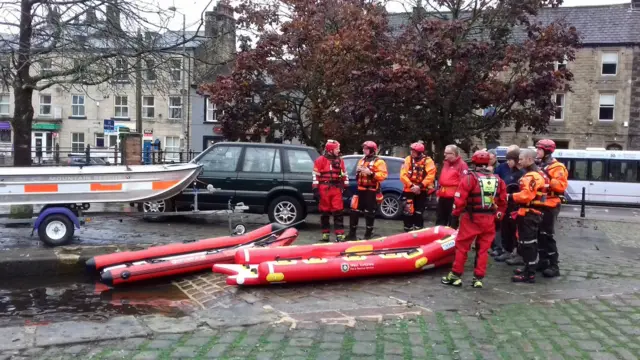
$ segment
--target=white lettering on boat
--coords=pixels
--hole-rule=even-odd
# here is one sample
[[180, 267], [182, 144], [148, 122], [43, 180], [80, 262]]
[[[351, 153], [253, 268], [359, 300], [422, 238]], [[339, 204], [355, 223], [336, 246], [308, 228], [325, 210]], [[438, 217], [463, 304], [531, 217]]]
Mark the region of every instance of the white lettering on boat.
[[121, 180], [125, 179], [125, 176], [119, 175], [87, 175], [83, 176], [50, 176], [48, 180], [51, 181], [81, 181], [85, 180], [92, 181], [117, 180]]

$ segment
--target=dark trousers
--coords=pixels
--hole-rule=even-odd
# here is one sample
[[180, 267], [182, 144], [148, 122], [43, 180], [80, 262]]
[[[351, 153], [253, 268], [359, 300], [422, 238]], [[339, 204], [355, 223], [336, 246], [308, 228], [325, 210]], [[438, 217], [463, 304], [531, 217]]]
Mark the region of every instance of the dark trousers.
[[436, 210], [436, 221], [435, 225], [446, 226], [451, 226], [451, 215], [454, 203], [454, 198], [447, 198], [439, 197]]
[[534, 275], [537, 267], [538, 249], [538, 236], [539, 226], [541, 222], [542, 216], [531, 211], [529, 211], [523, 216], [518, 216], [517, 220], [518, 242], [518, 248], [525, 264], [524, 273], [528, 275]]
[[516, 248], [517, 242], [516, 234], [517, 228], [517, 224], [516, 220], [512, 219], [510, 213], [515, 209], [508, 209], [501, 223], [501, 240], [502, 248], [507, 252], [511, 253]]
[[[403, 214], [404, 220], [404, 231], [411, 231], [417, 229], [421, 229], [424, 227], [424, 223], [423, 212], [426, 207], [427, 195], [427, 191], [421, 191], [418, 195], [411, 192], [405, 192], [404, 195], [406, 199], [407, 203], [405, 210]], [[408, 212], [409, 204], [413, 204], [413, 210]]]
[[355, 236], [358, 225], [359, 219], [361, 213], [364, 215], [366, 227], [365, 236], [366, 239], [372, 235], [375, 219], [375, 215], [377, 210], [376, 191], [366, 190], [358, 190], [357, 194], [358, 196], [358, 207], [356, 210], [352, 209], [350, 211], [350, 229], [349, 236]]
[[544, 265], [558, 266], [558, 260], [559, 256], [556, 241], [554, 237], [554, 230], [558, 215], [560, 211], [560, 204], [556, 208], [548, 208], [543, 211], [542, 220], [539, 227], [539, 233], [538, 237], [539, 243], [539, 250], [540, 261], [547, 263]]

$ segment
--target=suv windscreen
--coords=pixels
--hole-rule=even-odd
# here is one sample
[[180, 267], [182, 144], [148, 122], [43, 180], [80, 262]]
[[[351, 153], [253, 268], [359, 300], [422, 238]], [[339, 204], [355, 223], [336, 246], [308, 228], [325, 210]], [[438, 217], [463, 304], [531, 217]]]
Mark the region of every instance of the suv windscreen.
[[314, 163], [309, 152], [305, 150], [301, 150], [285, 149], [286, 154], [290, 170], [290, 172], [297, 173], [305, 173], [312, 174], [313, 170]]

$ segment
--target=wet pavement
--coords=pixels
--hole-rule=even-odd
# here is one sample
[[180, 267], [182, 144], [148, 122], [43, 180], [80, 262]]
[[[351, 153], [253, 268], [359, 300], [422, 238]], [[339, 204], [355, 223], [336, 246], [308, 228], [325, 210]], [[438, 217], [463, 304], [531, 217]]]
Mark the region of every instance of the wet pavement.
[[[52, 301], [34, 301], [47, 294], [47, 286], [25, 286], [28, 290], [11, 290], [24, 305], [16, 306], [10, 316], [0, 316], [0, 332], [20, 324], [30, 329], [29, 322], [50, 322], [73, 327], [80, 319], [107, 324], [126, 314], [134, 315], [121, 327], [132, 329], [126, 341], [105, 341], [119, 336], [103, 329], [85, 337], [71, 336], [53, 341], [36, 331], [30, 351], [12, 343], [0, 348], [8, 356], [44, 359], [55, 358], [124, 358], [141, 359], [180, 358], [277, 358], [358, 359], [362, 358], [523, 359], [591, 358], [596, 359], [640, 359], [640, 333], [636, 325], [640, 319], [640, 225], [628, 219], [621, 216], [615, 221], [561, 217], [557, 226], [562, 276], [554, 279], [538, 278], [537, 284], [514, 284], [508, 281], [513, 267], [490, 261], [484, 289], [444, 287], [439, 280], [449, 269], [430, 270], [422, 274], [306, 284], [239, 288], [225, 285], [223, 276], [208, 272], [172, 279], [163, 283], [117, 289], [115, 294], [140, 291], [145, 295], [129, 295], [129, 304], [138, 300], [133, 308], [112, 305], [109, 298], [90, 294], [91, 282], [64, 283], [58, 290], [49, 290]], [[112, 241], [159, 243], [226, 235], [226, 220], [182, 221], [154, 224], [127, 217], [105, 217], [78, 233], [77, 245], [102, 244]], [[317, 215], [311, 215], [297, 243], [315, 243], [319, 232]], [[381, 235], [400, 232], [402, 222], [378, 220], [376, 224]], [[3, 246], [33, 246], [36, 241], [2, 233], [9, 242]], [[266, 223], [266, 217], [251, 215], [249, 230]], [[158, 314], [174, 316], [167, 326], [152, 314], [159, 308]], [[52, 311], [35, 318], [29, 311]], [[470, 281], [471, 259], [464, 280]], [[153, 285], [163, 289], [154, 294]], [[73, 311], [74, 306], [88, 311]]]
[[52, 279], [25, 278], [20, 281], [3, 281], [0, 285], [0, 327], [27, 325], [41, 325], [64, 321], [100, 321], [120, 315], [139, 315], [160, 314], [164, 316], [175, 317], [185, 316], [198, 307], [177, 287], [169, 283], [163, 282], [149, 283], [133, 288], [111, 289], [88, 277], [75, 276]]

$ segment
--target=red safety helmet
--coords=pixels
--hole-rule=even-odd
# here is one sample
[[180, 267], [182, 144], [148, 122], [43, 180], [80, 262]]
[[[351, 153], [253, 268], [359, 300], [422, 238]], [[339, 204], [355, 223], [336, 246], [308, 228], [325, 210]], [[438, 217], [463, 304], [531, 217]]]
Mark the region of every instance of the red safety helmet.
[[416, 142], [416, 143], [411, 144], [410, 149], [416, 151], [419, 153], [423, 153], [425, 151], [425, 147], [423, 143]]
[[329, 139], [326, 143], [325, 146], [325, 150], [328, 151], [332, 151], [340, 147], [340, 143], [338, 141]]
[[490, 161], [490, 155], [488, 151], [482, 150], [478, 150], [473, 154], [472, 159], [471, 158], [473, 164], [480, 165], [488, 165]]
[[535, 147], [549, 153], [553, 153], [556, 149], [556, 145], [554, 141], [549, 139], [541, 139], [536, 143]]
[[378, 148], [376, 143], [372, 141], [365, 141], [362, 145], [363, 148], [366, 148], [364, 147], [371, 149], [374, 153], [377, 152]]

